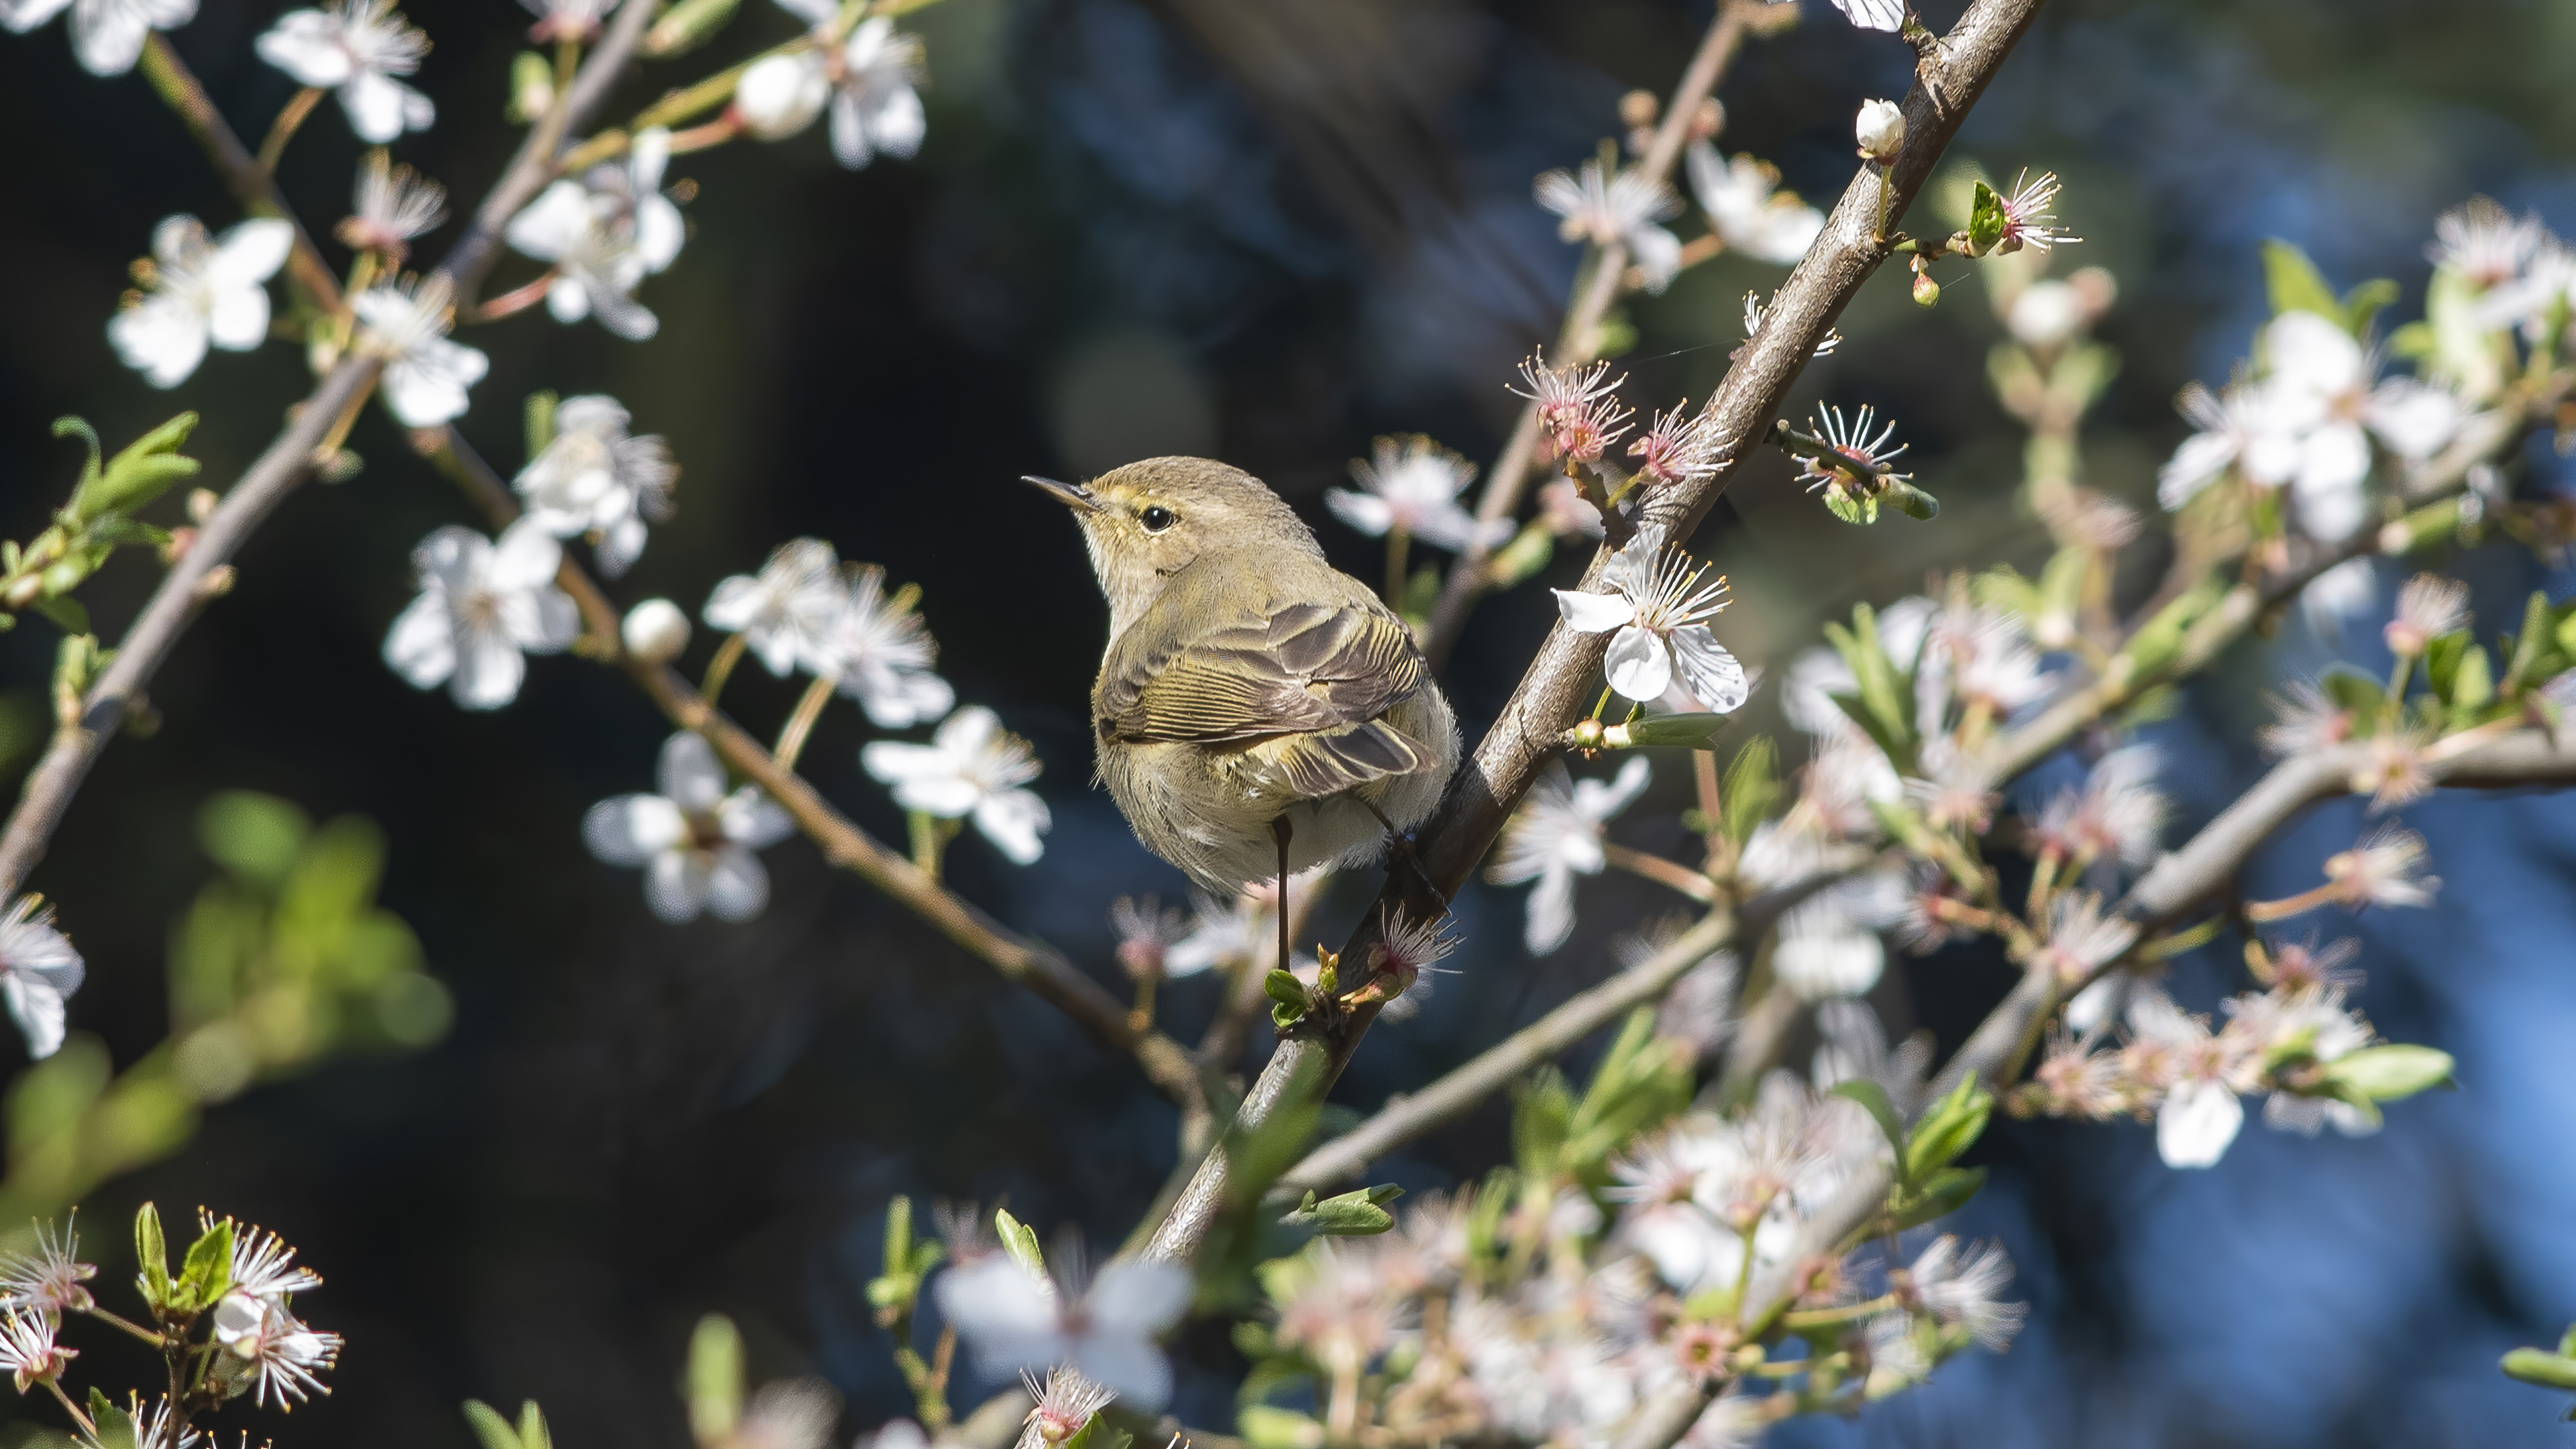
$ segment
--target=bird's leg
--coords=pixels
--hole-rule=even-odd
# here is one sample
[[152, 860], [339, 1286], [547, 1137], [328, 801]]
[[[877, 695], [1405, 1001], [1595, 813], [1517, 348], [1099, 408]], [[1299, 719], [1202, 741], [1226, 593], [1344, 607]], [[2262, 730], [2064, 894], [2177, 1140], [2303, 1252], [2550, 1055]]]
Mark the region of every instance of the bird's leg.
[[1428, 900], [1445, 904], [1445, 897], [1422, 864], [1411, 839], [1397, 828], [1375, 804], [1357, 795], [1353, 795], [1386, 829], [1390, 843], [1390, 860], [1401, 862], [1402, 866], [1427, 893]]
[[1278, 867], [1277, 876], [1277, 897], [1274, 909], [1277, 924], [1278, 952], [1275, 965], [1278, 970], [1291, 970], [1291, 964], [1287, 886], [1289, 875], [1289, 851], [1292, 829], [1284, 813], [1271, 821], [1271, 829], [1276, 843]]

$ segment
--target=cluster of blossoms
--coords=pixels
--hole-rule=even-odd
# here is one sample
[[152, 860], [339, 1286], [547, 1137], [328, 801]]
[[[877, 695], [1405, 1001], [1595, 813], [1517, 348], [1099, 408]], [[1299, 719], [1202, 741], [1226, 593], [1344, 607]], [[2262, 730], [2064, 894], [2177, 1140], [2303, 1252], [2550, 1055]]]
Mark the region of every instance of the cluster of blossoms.
[[[1653, 1120], [1594, 1162], [1573, 1141], [1452, 1197], [1434, 1194], [1377, 1237], [1324, 1237], [1258, 1272], [1273, 1318], [1267, 1329], [1237, 1332], [1265, 1395], [1311, 1383], [1313, 1414], [1258, 1402], [1242, 1411], [1245, 1433], [1267, 1441], [1426, 1445], [1483, 1439], [1576, 1446], [1608, 1444], [1635, 1408], [1675, 1388], [1724, 1385], [1685, 1442], [1704, 1449], [1749, 1445], [1767, 1423], [1795, 1412], [1857, 1402], [1921, 1380], [1940, 1359], [1972, 1343], [2004, 1348], [2024, 1313], [2002, 1297], [2012, 1271], [2000, 1252], [1938, 1237], [1909, 1260], [1882, 1260], [1874, 1247], [1827, 1266], [1806, 1264], [1796, 1300], [1799, 1330], [1810, 1343], [1805, 1385], [1770, 1395], [1744, 1389], [1771, 1343], [1742, 1329], [1736, 1315], [1754, 1283], [1787, 1274], [1801, 1226], [1887, 1149], [1862, 1109], [1822, 1090], [1850, 1060], [1891, 1061], [1872, 1024], [1845, 1052], [1819, 1054], [1818, 1086], [1775, 1071], [1738, 1112], [1691, 1110]], [[1668, 1059], [1679, 1043], [1631, 1033], [1632, 1063]], [[1891, 1082], [1920, 1094], [1920, 1053], [1893, 1068]], [[1520, 1111], [1544, 1114], [1561, 1085], [1536, 1088]], [[1632, 1080], [1681, 1089], [1688, 1087], [1651, 1068]], [[1598, 1079], [1583, 1104], [1593, 1110], [1604, 1089]]]
[[[294, 1262], [295, 1252], [274, 1234], [229, 1218], [201, 1217], [201, 1233], [179, 1277], [169, 1274], [157, 1211], [148, 1203], [138, 1213], [138, 1241], [143, 1247], [143, 1272], [136, 1285], [150, 1312], [144, 1327], [106, 1313], [87, 1286], [98, 1268], [78, 1260], [78, 1233], [37, 1223], [31, 1250], [0, 1257], [0, 1361], [22, 1394], [42, 1383], [74, 1414], [84, 1447], [149, 1444], [186, 1449], [200, 1441], [190, 1419], [246, 1395], [258, 1406], [290, 1409], [316, 1392], [330, 1392], [319, 1376], [335, 1365], [342, 1337], [308, 1327], [293, 1314], [293, 1297], [321, 1287], [321, 1275]], [[135, 1394], [123, 1410], [94, 1388], [85, 1411], [64, 1384], [78, 1351], [59, 1342], [67, 1322], [82, 1315], [100, 1315], [158, 1348], [169, 1363], [168, 1387], [146, 1402]]]

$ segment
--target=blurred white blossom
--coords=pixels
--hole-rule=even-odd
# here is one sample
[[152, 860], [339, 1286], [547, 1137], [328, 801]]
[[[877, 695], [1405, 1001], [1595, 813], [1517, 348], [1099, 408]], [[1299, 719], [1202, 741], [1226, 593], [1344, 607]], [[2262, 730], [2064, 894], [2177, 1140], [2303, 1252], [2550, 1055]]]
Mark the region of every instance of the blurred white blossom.
[[1791, 265], [1801, 259], [1824, 227], [1824, 214], [1790, 194], [1777, 191], [1778, 171], [1748, 154], [1724, 160], [1709, 141], [1691, 141], [1683, 160], [1694, 197], [1729, 250], [1774, 265]]
[[251, 351], [267, 339], [271, 310], [264, 284], [285, 264], [295, 231], [284, 219], [257, 218], [239, 223], [215, 240], [194, 216], [176, 215], [158, 224], [152, 237], [154, 258], [143, 299], [111, 318], [106, 332], [121, 361], [157, 387], [172, 388], [195, 372], [210, 345], [236, 351]]
[[1600, 873], [1606, 866], [1603, 825], [1627, 807], [1650, 782], [1650, 767], [1643, 757], [1628, 758], [1613, 779], [1573, 781], [1561, 763], [1552, 763], [1525, 797], [1508, 824], [1488, 877], [1497, 884], [1537, 883], [1529, 898], [1525, 940], [1532, 954], [1547, 954], [1563, 944], [1574, 926], [1574, 876]]
[[408, 253], [409, 242], [442, 224], [447, 216], [445, 188], [437, 181], [417, 175], [410, 166], [393, 166], [385, 149], [372, 150], [361, 168], [353, 195], [353, 214], [340, 222], [335, 235], [354, 250], [377, 250], [398, 267]]
[[1043, 852], [1041, 837], [1052, 825], [1049, 809], [1035, 793], [1020, 787], [1040, 774], [1040, 765], [1027, 743], [1003, 730], [997, 716], [988, 707], [970, 706], [956, 711], [937, 728], [929, 745], [884, 740], [868, 742], [860, 756], [867, 773], [890, 786], [897, 804], [940, 818], [971, 818], [980, 832], [1016, 864], [1033, 864]]
[[1190, 1303], [1194, 1286], [1188, 1269], [1174, 1263], [1125, 1260], [1110, 1263], [1082, 1293], [1030, 1273], [1005, 1255], [996, 1255], [942, 1274], [935, 1285], [938, 1305], [987, 1375], [995, 1377], [1021, 1369], [1070, 1368], [1148, 1412], [1161, 1408], [1171, 1393], [1171, 1368], [1156, 1340], [1178, 1322]]
[[906, 159], [916, 154], [926, 134], [926, 113], [916, 89], [922, 74], [922, 48], [918, 36], [894, 30], [891, 17], [877, 16], [863, 21], [833, 50], [825, 50], [839, 7], [833, 0], [778, 0], [781, 5], [815, 27], [816, 45], [764, 58], [748, 69], [737, 83], [734, 106], [746, 129], [761, 139], [776, 140], [803, 131], [829, 106], [831, 143], [836, 160], [847, 169], [862, 169], [880, 153]]
[[1410, 539], [1443, 549], [1462, 550], [1477, 540], [1490, 547], [1509, 537], [1513, 527], [1507, 518], [1481, 524], [1457, 499], [1476, 474], [1475, 465], [1425, 436], [1378, 438], [1372, 460], [1353, 460], [1349, 471], [1359, 489], [1327, 489], [1324, 500], [1336, 517], [1360, 532], [1376, 538], [1400, 527]]
[[840, 605], [825, 628], [819, 654], [806, 666], [819, 676], [834, 679], [840, 692], [856, 699], [874, 724], [889, 729], [906, 728], [946, 716], [954, 703], [953, 687], [931, 670], [937, 651], [925, 621], [912, 609], [910, 591], [888, 596], [883, 568], [869, 564], [855, 569], [847, 578]]
[[680, 732], [668, 737], [661, 750], [657, 769], [657, 792], [617, 796], [594, 805], [583, 818], [582, 834], [592, 853], [608, 865], [644, 868], [647, 906], [662, 920], [683, 924], [707, 912], [729, 922], [747, 921], [761, 914], [769, 898], [769, 879], [756, 852], [785, 838], [795, 828], [786, 811], [750, 784], [728, 791], [726, 775], [710, 744], [698, 733]]
[[36, 895], [21, 895], [0, 918], [0, 999], [26, 1039], [30, 1057], [39, 1059], [51, 1056], [60, 1047], [65, 1035], [67, 1000], [85, 980], [85, 961], [53, 922], [53, 910]]
[[133, 69], [152, 30], [172, 30], [194, 19], [199, 0], [0, 0], [0, 26], [14, 33], [27, 33], [68, 9], [70, 13], [69, 27], [75, 56], [84, 69], [98, 76], [121, 75]]
[[1910, 13], [1910, 7], [1901, 0], [1833, 0], [1834, 7], [1858, 28], [1893, 33], [1899, 31]]
[[581, 628], [576, 605], [555, 583], [561, 557], [560, 544], [542, 528], [523, 518], [493, 541], [460, 525], [444, 527], [430, 534], [412, 554], [421, 593], [391, 626], [383, 650], [387, 664], [416, 688], [429, 689], [446, 682], [457, 705], [469, 709], [498, 709], [514, 700], [525, 675], [524, 653], [554, 653], [569, 646]]
[[362, 140], [379, 145], [394, 141], [407, 130], [422, 131], [434, 124], [437, 109], [429, 96], [392, 77], [413, 74], [430, 47], [427, 37], [394, 10], [393, 0], [344, 0], [329, 9], [300, 9], [286, 13], [254, 43], [259, 56], [307, 87], [334, 89], [354, 131]]
[[773, 675], [783, 677], [799, 666], [828, 669], [830, 632], [849, 598], [832, 545], [818, 539], [800, 538], [777, 547], [757, 575], [735, 575], [719, 581], [701, 615], [711, 628], [742, 635], [748, 649]]
[[555, 412], [555, 437], [519, 472], [512, 485], [527, 504], [529, 518], [548, 532], [563, 538], [587, 532], [597, 535], [595, 553], [601, 575], [613, 579], [621, 576], [644, 549], [648, 522], [668, 519], [678, 468], [660, 435], [630, 435], [631, 414], [614, 399], [600, 394], [564, 398]]
[[504, 232], [510, 247], [554, 266], [545, 301], [552, 316], [569, 325], [594, 315], [609, 331], [632, 342], [651, 338], [658, 330], [658, 318], [632, 295], [646, 276], [666, 271], [682, 249], [687, 231], [677, 205], [659, 190], [669, 157], [670, 132], [657, 126], [635, 135], [626, 158], [593, 166], [581, 180], [557, 179], [509, 222]]
[[453, 421], [469, 409], [468, 389], [488, 372], [489, 360], [480, 350], [454, 342], [446, 336], [453, 323], [453, 290], [445, 273], [435, 273], [425, 281], [378, 284], [351, 298], [351, 307], [362, 329], [360, 346], [385, 361], [380, 384], [386, 407], [408, 428], [434, 427]]
[[1664, 291], [1680, 267], [1681, 241], [1659, 223], [1678, 214], [1681, 204], [1669, 187], [1633, 168], [1605, 177], [1600, 160], [1585, 160], [1578, 173], [1555, 169], [1536, 178], [1533, 192], [1538, 203], [1561, 218], [1560, 237], [1600, 248], [1624, 242], [1652, 294]]

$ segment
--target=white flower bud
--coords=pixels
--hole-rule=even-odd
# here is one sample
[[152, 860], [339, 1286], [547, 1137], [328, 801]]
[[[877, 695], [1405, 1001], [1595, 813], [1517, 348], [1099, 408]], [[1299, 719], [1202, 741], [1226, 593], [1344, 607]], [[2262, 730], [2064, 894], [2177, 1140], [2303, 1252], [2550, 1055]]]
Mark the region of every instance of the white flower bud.
[[798, 133], [816, 121], [830, 97], [831, 87], [822, 56], [811, 49], [763, 59], [746, 70], [737, 83], [732, 109], [748, 132], [761, 140], [778, 140]]
[[1885, 161], [1894, 157], [1902, 145], [1905, 133], [1905, 122], [1901, 108], [1892, 101], [1873, 99], [1863, 103], [1857, 115], [1855, 129], [1860, 155], [1868, 159]]
[[2068, 282], [2043, 278], [2027, 286], [2014, 300], [2005, 317], [2008, 330], [2020, 343], [2033, 348], [2052, 348], [2064, 344], [2086, 320], [2087, 308], [2079, 291]]
[[691, 634], [691, 625], [685, 613], [669, 599], [653, 598], [637, 604], [624, 618], [620, 631], [624, 649], [632, 656], [648, 662], [661, 663], [674, 659], [687, 647]]

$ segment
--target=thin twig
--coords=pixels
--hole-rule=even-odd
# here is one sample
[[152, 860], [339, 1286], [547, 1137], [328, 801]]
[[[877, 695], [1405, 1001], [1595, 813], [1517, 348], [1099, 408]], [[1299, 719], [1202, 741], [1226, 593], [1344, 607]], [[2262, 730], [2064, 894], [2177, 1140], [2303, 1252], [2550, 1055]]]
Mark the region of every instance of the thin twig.
[[[230, 561], [267, 515], [314, 471], [319, 447], [333, 424], [374, 386], [381, 361], [352, 355], [337, 362], [295, 412], [289, 424], [228, 492], [179, 560], [171, 566], [116, 650], [115, 657], [84, 697], [78, 717], [60, 721], [45, 754], [29, 774], [0, 838], [0, 901], [14, 897], [41, 856], [98, 753], [126, 718], [200, 607], [212, 597], [207, 578]], [[147, 73], [214, 159], [219, 175], [249, 209], [291, 218], [271, 178], [257, 166], [156, 32], [145, 49]], [[495, 257], [498, 230], [541, 186], [553, 148], [532, 135], [440, 269], [455, 279], [462, 295], [478, 282]], [[595, 110], [631, 56], [653, 6], [627, 6], [555, 114], [564, 122]]]
[[[1133, 1026], [1127, 1006], [1052, 947], [1016, 934], [941, 886], [934, 877], [859, 828], [745, 730], [715, 708], [672, 667], [626, 655], [618, 648], [620, 613], [584, 569], [567, 555], [556, 582], [572, 597], [602, 658], [637, 683], [676, 727], [703, 735], [726, 765], [775, 799], [832, 864], [850, 871], [933, 925], [957, 945], [1054, 1005], [1106, 1046], [1134, 1056], [1151, 1081], [1186, 1106], [1200, 1097], [1200, 1078], [1188, 1051], [1166, 1034]], [[503, 480], [455, 429], [448, 428], [436, 457], [498, 529], [519, 517], [518, 504]]]
[[[1665, 110], [1649, 146], [1633, 169], [1655, 183], [1667, 181], [1680, 157], [1701, 102], [1712, 94], [1731, 64], [1753, 19], [1771, 8], [1764, 0], [1720, 0], [1717, 14]], [[1563, 321], [1552, 359], [1556, 366], [1589, 362], [1594, 356], [1599, 326], [1625, 285], [1628, 259], [1624, 242], [1604, 246]], [[1435, 668], [1444, 661], [1476, 600], [1487, 585], [1486, 566], [1493, 550], [1480, 527], [1449, 572], [1425, 629], [1425, 654]], [[1539, 431], [1535, 401], [1526, 405], [1488, 474], [1476, 509], [1479, 523], [1489, 526], [1516, 513], [1530, 477]]]
[[[1606, 636], [1577, 633], [1555, 625], [1493, 727], [1460, 771], [1416, 843], [1425, 876], [1452, 896], [1498, 834], [1511, 808], [1555, 753], [1557, 736], [1577, 717], [1606, 645]], [[1872, 240], [1881, 179], [1867, 168], [1855, 178], [1804, 261], [1795, 269], [1708, 406], [1730, 436], [1749, 437], [1765, 426], [1842, 308], [1884, 259], [1884, 247]], [[1920, 78], [1905, 101], [1909, 142], [1887, 174], [1901, 206], [1922, 186], [1958, 125], [2035, 14], [2042, 0], [1976, 0], [1946, 39], [1944, 55], [1918, 72], [1938, 84], [1946, 104], [1936, 108]], [[1327, 1035], [1299, 1035], [1282, 1043], [1238, 1110], [1235, 1133], [1254, 1130], [1309, 1082], [1319, 1092], [1335, 1079], [1376, 1015], [1371, 1006], [1336, 1017]], [[1186, 1259], [1194, 1255], [1229, 1198], [1226, 1155], [1212, 1148], [1144, 1251], [1147, 1258]], [[1707, 477], [1649, 496], [1645, 511], [1676, 537], [1686, 536], [1732, 478], [1738, 459], [1729, 458]], [[1344, 959], [1364, 959], [1379, 913], [1368, 912]], [[1408, 876], [1392, 874], [1381, 901], [1392, 910]], [[1596, 584], [1609, 556], [1597, 550], [1584, 581]]]

